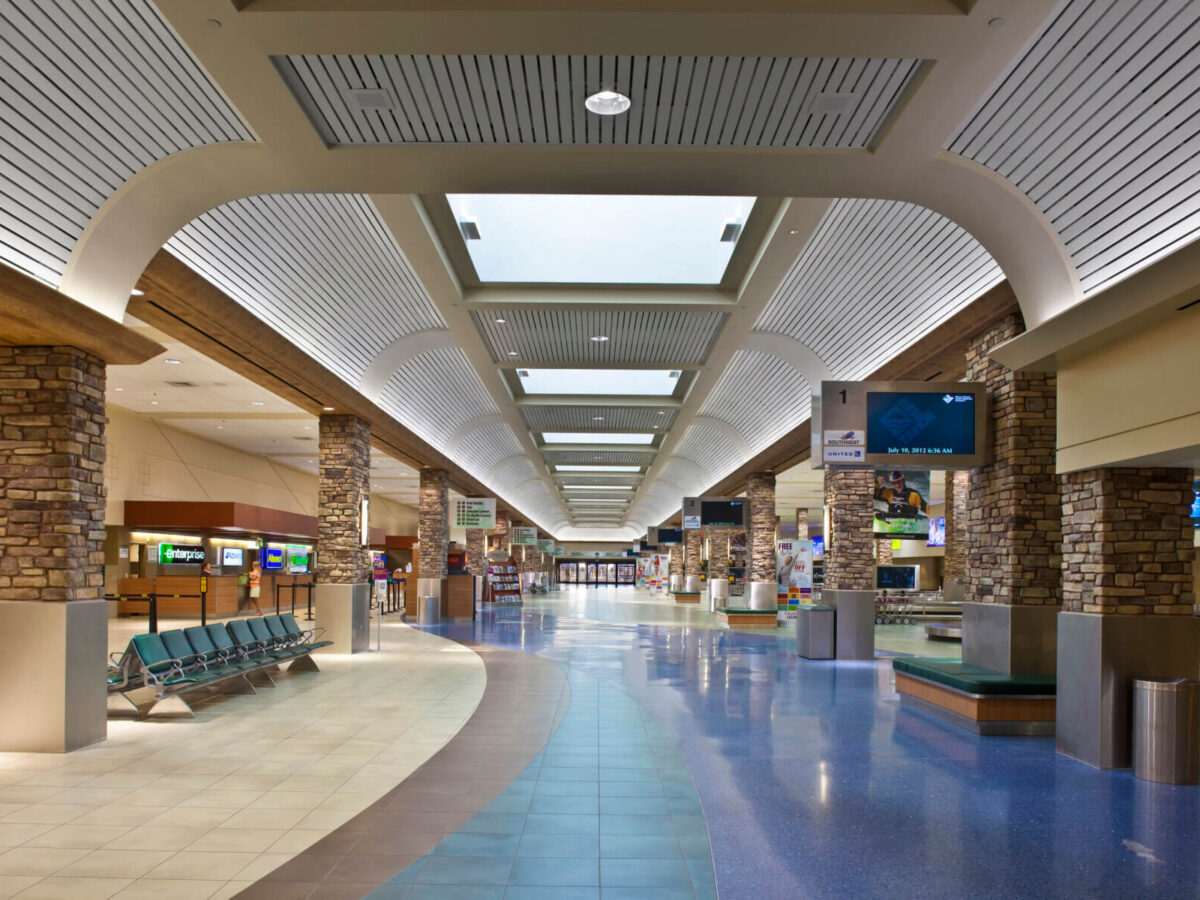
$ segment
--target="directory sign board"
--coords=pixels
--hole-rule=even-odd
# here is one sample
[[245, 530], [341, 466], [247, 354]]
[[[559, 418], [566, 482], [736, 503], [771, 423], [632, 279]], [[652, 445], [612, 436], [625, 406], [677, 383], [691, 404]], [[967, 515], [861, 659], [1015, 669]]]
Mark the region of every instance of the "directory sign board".
[[990, 460], [990, 404], [985, 384], [966, 382], [840, 382], [822, 381], [820, 397], [813, 400], [812, 461], [813, 468], [834, 467], [954, 470], [982, 466]]
[[555, 545], [553, 539], [539, 539], [537, 542], [537, 550], [541, 553], [552, 554], [555, 550]]
[[528, 546], [536, 548], [538, 541], [538, 531], [536, 527], [515, 526], [512, 530], [512, 543], [516, 546]]
[[158, 565], [198, 565], [205, 562], [205, 552], [203, 547], [199, 545], [181, 545], [162, 543], [159, 546]]
[[492, 529], [496, 528], [496, 498], [461, 498], [454, 501], [454, 528], [469, 528]]

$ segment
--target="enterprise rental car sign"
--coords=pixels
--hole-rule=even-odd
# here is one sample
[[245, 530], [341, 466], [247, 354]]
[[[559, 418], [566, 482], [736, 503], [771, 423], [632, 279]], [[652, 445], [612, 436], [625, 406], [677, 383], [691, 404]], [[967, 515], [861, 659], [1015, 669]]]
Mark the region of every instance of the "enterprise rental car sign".
[[163, 543], [159, 545], [158, 565], [175, 565], [186, 564], [190, 565], [201, 564], [205, 561], [205, 553], [203, 547], [198, 545], [185, 546]]

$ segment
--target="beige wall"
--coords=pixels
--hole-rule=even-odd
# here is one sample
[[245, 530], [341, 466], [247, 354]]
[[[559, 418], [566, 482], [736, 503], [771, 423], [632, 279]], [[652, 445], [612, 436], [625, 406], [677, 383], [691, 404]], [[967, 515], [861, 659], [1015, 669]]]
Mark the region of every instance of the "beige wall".
[[[1200, 307], [1180, 312], [1149, 328], [1058, 363], [1058, 468], [1060, 472], [1137, 462], [1155, 462], [1166, 465], [1192, 463], [1200, 454]], [[1154, 461], [1145, 458], [1168, 453]]]
[[[107, 496], [106, 525], [123, 525], [124, 501], [128, 500], [234, 501], [308, 515], [317, 515], [317, 478], [264, 457], [240, 451], [158, 423], [152, 418], [110, 406], [108, 411], [106, 479]], [[376, 496], [370, 504], [370, 524], [390, 534], [416, 534], [417, 523], [416, 509]]]

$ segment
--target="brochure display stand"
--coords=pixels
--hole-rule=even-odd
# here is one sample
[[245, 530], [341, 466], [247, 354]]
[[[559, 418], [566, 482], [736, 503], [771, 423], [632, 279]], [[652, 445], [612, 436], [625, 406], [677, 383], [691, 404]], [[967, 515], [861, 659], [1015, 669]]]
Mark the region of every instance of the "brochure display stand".
[[510, 557], [506, 562], [494, 563], [489, 564], [487, 572], [487, 581], [485, 601], [491, 603], [510, 605], [519, 605], [522, 601], [522, 595], [520, 575], [518, 568], [514, 560]]

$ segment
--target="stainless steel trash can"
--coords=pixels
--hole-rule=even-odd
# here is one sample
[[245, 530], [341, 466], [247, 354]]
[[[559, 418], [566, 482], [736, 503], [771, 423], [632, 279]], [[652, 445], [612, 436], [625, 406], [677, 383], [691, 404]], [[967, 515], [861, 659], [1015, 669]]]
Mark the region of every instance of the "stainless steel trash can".
[[1133, 766], [1136, 777], [1149, 781], [1177, 784], [1200, 784], [1200, 681], [1188, 679], [1135, 679], [1133, 683]]
[[440, 607], [440, 598], [433, 596], [421, 597], [418, 606], [418, 625], [439, 625], [441, 620]]
[[835, 634], [836, 611], [834, 607], [821, 605], [800, 605], [797, 610], [796, 631], [796, 651], [798, 656], [810, 659], [833, 659], [836, 655]]

